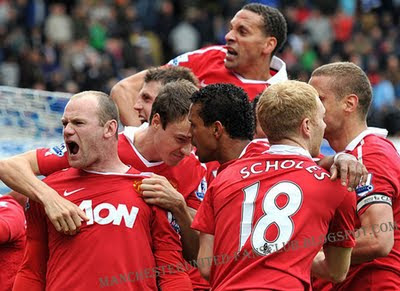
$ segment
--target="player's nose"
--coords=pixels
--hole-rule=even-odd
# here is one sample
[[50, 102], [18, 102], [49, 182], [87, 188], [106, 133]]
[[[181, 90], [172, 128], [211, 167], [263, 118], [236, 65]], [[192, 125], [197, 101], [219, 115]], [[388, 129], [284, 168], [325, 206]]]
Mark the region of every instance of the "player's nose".
[[76, 132], [75, 131], [73, 127], [69, 122], [64, 128], [63, 131], [65, 136], [66, 135], [72, 135]]
[[233, 30], [229, 30], [225, 36], [225, 39], [227, 44], [234, 40], [234, 34]]
[[136, 110], [142, 110], [143, 108], [143, 106], [141, 102], [137, 101], [134, 105], [133, 109], [134, 108]]

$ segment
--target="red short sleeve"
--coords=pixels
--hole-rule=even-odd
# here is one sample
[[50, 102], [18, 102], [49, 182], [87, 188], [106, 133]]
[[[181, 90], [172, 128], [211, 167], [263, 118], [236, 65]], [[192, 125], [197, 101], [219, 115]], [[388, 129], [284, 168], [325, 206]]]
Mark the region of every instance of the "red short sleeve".
[[208, 190], [205, 196], [203, 201], [200, 206], [192, 223], [191, 227], [204, 233], [213, 234], [214, 234], [215, 230], [215, 228], [214, 209], [212, 204], [213, 196], [213, 189], [215, 189], [211, 186]]
[[36, 150], [36, 154], [39, 170], [42, 175], [47, 176], [53, 173], [69, 167], [68, 158], [68, 154], [66, 150], [65, 144], [61, 144], [52, 148], [41, 148]]
[[41, 205], [33, 201], [29, 201], [29, 206], [26, 212], [27, 228], [27, 242], [23, 262], [21, 267], [17, 274], [13, 289], [15, 291], [34, 290], [44, 290], [45, 284], [48, 257], [47, 236], [47, 229], [46, 216]]
[[164, 210], [156, 206], [152, 206], [154, 217], [152, 224], [152, 228], [151, 232], [153, 241], [154, 250], [173, 251], [182, 251], [182, 246], [180, 241], [179, 228], [178, 224], [176, 223], [175, 219], [171, 213]]
[[353, 192], [345, 193], [343, 201], [336, 210], [335, 214], [330, 224], [327, 237], [327, 245], [335, 246], [336, 247], [351, 248], [355, 246], [355, 239], [354, 234], [356, 213], [355, 209], [356, 203], [355, 193]]

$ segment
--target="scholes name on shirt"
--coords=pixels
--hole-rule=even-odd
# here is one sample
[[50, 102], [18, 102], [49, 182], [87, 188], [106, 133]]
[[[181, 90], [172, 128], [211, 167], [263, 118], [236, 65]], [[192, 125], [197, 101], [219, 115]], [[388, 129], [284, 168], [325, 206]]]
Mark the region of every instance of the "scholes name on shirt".
[[271, 171], [280, 170], [303, 169], [314, 176], [318, 180], [322, 180], [325, 178], [330, 178], [330, 175], [322, 170], [319, 166], [315, 165], [304, 167], [304, 161], [300, 161], [288, 160], [279, 161], [275, 160], [276, 161], [266, 161], [256, 162], [249, 166], [243, 167], [240, 172], [242, 179], [246, 179], [251, 175], [256, 175]]

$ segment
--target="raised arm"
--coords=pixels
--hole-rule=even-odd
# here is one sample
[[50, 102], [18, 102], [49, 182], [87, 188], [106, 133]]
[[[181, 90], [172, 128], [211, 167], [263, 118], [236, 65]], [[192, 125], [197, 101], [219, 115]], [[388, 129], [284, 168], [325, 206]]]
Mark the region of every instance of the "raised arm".
[[54, 190], [35, 176], [41, 174], [40, 172], [36, 155], [36, 151], [30, 151], [4, 160], [0, 160], [0, 178], [7, 186], [35, 201], [39, 202], [43, 205], [50, 220], [58, 231], [62, 231], [73, 235], [81, 225], [81, 219], [88, 220], [84, 212], [71, 202], [63, 198]]
[[134, 105], [138, 97], [139, 92], [143, 86], [145, 74], [146, 74], [147, 70], [145, 70], [140, 72], [126, 78], [118, 82], [112, 89], [110, 95], [118, 107], [121, 121], [125, 126], [140, 126], [141, 124], [136, 110], [134, 110]]
[[49, 187], [44, 183], [39, 180], [36, 176], [41, 174], [39, 170], [38, 164], [36, 156], [36, 151], [31, 151], [6, 159], [0, 161], [0, 178], [7, 186], [20, 193], [23, 194], [33, 200], [43, 203], [43, 197], [47, 194], [45, 194]]

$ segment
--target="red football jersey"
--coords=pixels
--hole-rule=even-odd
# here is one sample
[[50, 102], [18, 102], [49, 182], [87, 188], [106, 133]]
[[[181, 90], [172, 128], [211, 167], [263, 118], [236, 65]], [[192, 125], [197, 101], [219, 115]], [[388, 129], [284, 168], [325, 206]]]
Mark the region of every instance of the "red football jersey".
[[0, 271], [0, 279], [1, 285], [0, 290], [11, 290], [13, 285], [14, 280], [23, 258], [26, 238], [25, 231], [25, 219], [24, 210], [18, 202], [11, 196], [0, 196]]
[[[146, 123], [139, 127], [125, 127], [125, 131], [119, 134], [118, 145], [118, 154], [122, 162], [133, 167], [141, 172], [152, 172], [159, 175], [165, 176], [169, 181], [185, 198], [187, 205], [192, 208], [198, 209], [205, 192], [203, 181], [206, 174], [206, 169], [202, 167], [196, 156], [192, 153], [190, 156], [186, 157], [176, 166], [169, 166], [162, 162], [149, 162], [139, 152], [134, 145], [135, 130], [149, 125]], [[36, 152], [40, 173], [46, 176], [57, 171], [69, 167], [66, 148], [64, 144], [50, 149], [46, 148], [38, 149]]]
[[[268, 150], [270, 146], [267, 138], [262, 138], [258, 139], [253, 139], [243, 150], [238, 159], [242, 159], [256, 156]], [[224, 163], [222, 166], [216, 161], [209, 162], [204, 165], [207, 170], [207, 182], [209, 186], [219, 172], [220, 172], [228, 166], [236, 161], [237, 159]]]
[[83, 209], [90, 220], [84, 223], [76, 236], [70, 236], [57, 232], [45, 215], [43, 207], [35, 202], [30, 202], [30, 208], [26, 211], [28, 228], [27, 233], [28, 243], [23, 265], [17, 276], [14, 290], [36, 290], [44, 287], [48, 290], [101, 290], [109, 286], [113, 290], [157, 290], [157, 278], [161, 288], [169, 290], [191, 290], [192, 286], [186, 272], [168, 271], [167, 265], [176, 266], [183, 265], [182, 251], [179, 236], [170, 225], [167, 212], [157, 207], [147, 205], [135, 190], [136, 183], [144, 177], [132, 169], [125, 174], [91, 172], [70, 168], [45, 178], [45, 182], [63, 196]]
[[225, 58], [227, 51], [223, 46], [211, 46], [183, 54], [169, 61], [168, 65], [181, 66], [190, 68], [199, 80], [202, 87], [210, 84], [219, 83], [230, 83], [242, 88], [247, 92], [250, 102], [259, 94], [263, 92], [265, 88], [272, 84], [289, 79], [287, 78], [286, 65], [281, 59], [273, 56], [270, 67], [270, 73], [272, 77], [267, 81], [245, 79], [241, 76], [229, 70], [225, 66]]
[[[188, 206], [197, 210], [203, 198], [207, 188], [207, 184], [205, 178], [206, 174], [206, 170], [201, 164], [193, 153], [189, 156], [184, 158], [177, 166], [169, 166], [162, 162], [149, 162], [141, 155], [134, 145], [134, 141], [135, 133], [138, 127], [125, 127], [125, 131], [119, 134], [118, 145], [118, 154], [122, 162], [132, 166], [139, 171], [144, 172], [152, 172], [159, 175], [165, 176], [176, 189], [183, 195]], [[40, 174], [47, 175], [64, 168], [69, 167], [66, 148], [62, 145], [51, 149], [41, 149], [37, 150], [37, 158]], [[191, 269], [189, 273], [195, 288], [207, 288], [208, 284], [200, 275], [196, 269]], [[174, 220], [171, 225], [178, 227]], [[146, 122], [140, 128], [148, 126]]]
[[245, 148], [240, 155], [239, 158], [247, 158], [256, 156], [266, 151], [271, 147], [267, 138], [260, 138], [258, 139], [253, 139]]
[[169, 181], [185, 198], [187, 205], [192, 208], [197, 209], [199, 206], [206, 189], [202, 189], [202, 181], [206, 174], [206, 170], [205, 169], [198, 160], [194, 153], [192, 153], [186, 157], [176, 166], [169, 166], [162, 162], [150, 162], [145, 159], [136, 148], [134, 145], [135, 132], [139, 129], [149, 125], [146, 123], [139, 127], [126, 127], [123, 133], [119, 137], [118, 153], [122, 161], [127, 164], [131, 165], [141, 172], [152, 172], [166, 177]]
[[[357, 211], [360, 216], [371, 205], [377, 203], [385, 203], [392, 206], [394, 222], [392, 226], [388, 223], [383, 223], [380, 227], [382, 231], [394, 231], [394, 244], [392, 249], [388, 256], [376, 259], [372, 261], [356, 265], [352, 265], [345, 281], [340, 284], [335, 285], [334, 289], [343, 290], [358, 290], [372, 288], [371, 290], [397, 290], [400, 285], [400, 232], [399, 228], [400, 222], [400, 156], [393, 144], [385, 138], [387, 133], [385, 129], [369, 128], [363, 132], [350, 143], [346, 148], [346, 152], [353, 154], [360, 161], [365, 165], [370, 175], [366, 185], [356, 189], [357, 195]], [[360, 228], [360, 222], [357, 217], [356, 224]]]
[[340, 247], [354, 247], [354, 239], [351, 234], [344, 235], [344, 230], [354, 230], [355, 195], [350, 195], [345, 188], [340, 185], [340, 181], [332, 182], [328, 173], [316, 165], [305, 150], [293, 147], [271, 146], [270, 150], [256, 157], [239, 160], [220, 173], [210, 187], [194, 220], [192, 227], [202, 232], [214, 235], [214, 243], [210, 282], [214, 290], [307, 290], [310, 286], [310, 272], [313, 259], [323, 244], [328, 232], [333, 234], [328, 236], [329, 244]]

